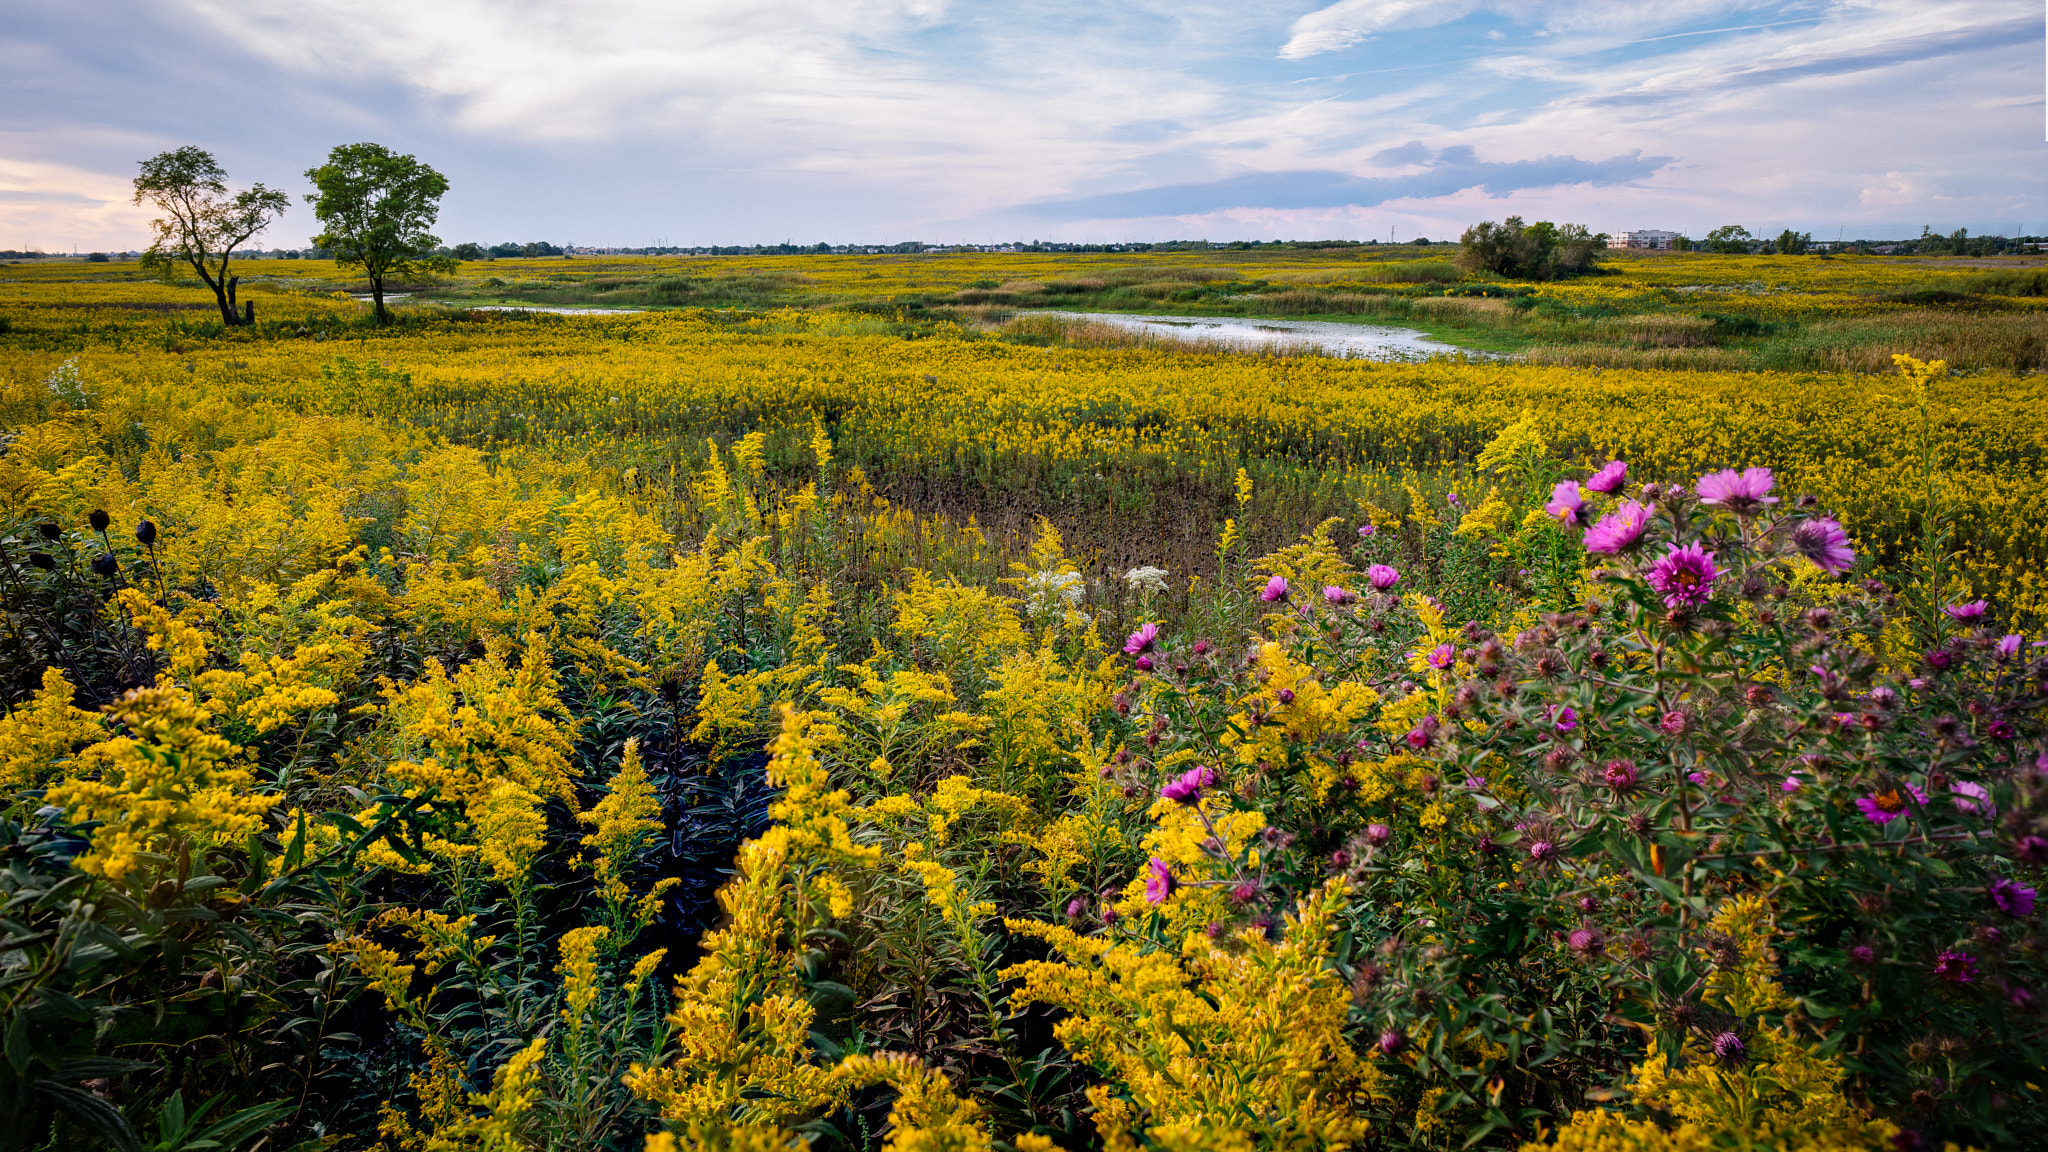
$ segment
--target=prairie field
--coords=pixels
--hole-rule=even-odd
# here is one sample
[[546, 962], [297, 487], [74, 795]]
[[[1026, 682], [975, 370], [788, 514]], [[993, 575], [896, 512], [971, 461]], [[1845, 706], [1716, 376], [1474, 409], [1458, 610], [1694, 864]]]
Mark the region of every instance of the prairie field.
[[[2039, 261], [1613, 254], [1602, 274], [1539, 284], [1468, 275], [1438, 246], [1334, 251], [503, 259], [406, 286], [387, 327], [327, 261], [239, 262], [256, 323], [224, 328], [210, 291], [117, 262], [0, 265], [0, 676], [7, 1092], [59, 1117], [44, 1148], [102, 1147], [113, 1118], [169, 1148], [504, 1149], [1079, 1149], [2032, 1147], [2047, 1137], [2048, 984], [2036, 897], [2048, 860], [2048, 311]], [[1073, 312], [1334, 319], [1417, 328], [1472, 353], [1403, 364], [1172, 344], [1062, 317]]]

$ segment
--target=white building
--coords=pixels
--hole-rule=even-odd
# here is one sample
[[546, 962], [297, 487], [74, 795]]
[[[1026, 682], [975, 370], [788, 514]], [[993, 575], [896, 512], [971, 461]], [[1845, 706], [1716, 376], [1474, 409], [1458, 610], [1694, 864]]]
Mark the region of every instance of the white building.
[[1636, 230], [1620, 230], [1610, 235], [1609, 247], [1665, 250], [1669, 250], [1672, 242], [1679, 234], [1674, 232], [1652, 229], [1640, 229]]

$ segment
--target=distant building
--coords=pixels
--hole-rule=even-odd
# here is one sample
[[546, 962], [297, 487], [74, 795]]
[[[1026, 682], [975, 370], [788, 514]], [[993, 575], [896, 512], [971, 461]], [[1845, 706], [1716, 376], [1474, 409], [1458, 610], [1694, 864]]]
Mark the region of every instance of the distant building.
[[1680, 234], [1674, 232], [1653, 229], [1620, 230], [1610, 235], [1610, 247], [1664, 250], [1670, 250], [1672, 241]]

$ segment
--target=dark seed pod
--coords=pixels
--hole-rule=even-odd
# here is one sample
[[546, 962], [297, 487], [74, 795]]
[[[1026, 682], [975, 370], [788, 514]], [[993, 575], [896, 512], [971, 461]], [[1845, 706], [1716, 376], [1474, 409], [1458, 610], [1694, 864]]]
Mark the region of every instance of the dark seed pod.
[[59, 525], [53, 522], [46, 522], [38, 526], [38, 530], [45, 540], [54, 542], [61, 537], [61, 529]]
[[111, 522], [109, 514], [105, 511], [100, 509], [95, 509], [87, 515], [89, 523], [93, 531], [101, 533], [106, 532]]
[[32, 565], [37, 568], [47, 571], [53, 570], [57, 567], [55, 559], [47, 553], [35, 551], [30, 553], [29, 558]]
[[92, 560], [92, 568], [94, 572], [102, 576], [111, 578], [119, 572], [119, 563], [111, 553], [102, 553]]
[[146, 547], [152, 547], [156, 541], [158, 533], [157, 527], [151, 520], [145, 519], [138, 523], [135, 529], [135, 535], [137, 540]]

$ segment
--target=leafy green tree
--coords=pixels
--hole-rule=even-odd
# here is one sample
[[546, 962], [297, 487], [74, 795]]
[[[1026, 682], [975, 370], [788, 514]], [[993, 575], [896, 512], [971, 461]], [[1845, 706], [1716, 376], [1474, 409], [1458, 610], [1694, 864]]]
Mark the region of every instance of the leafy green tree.
[[443, 175], [409, 155], [401, 155], [373, 142], [334, 147], [326, 164], [306, 171], [318, 192], [307, 197], [324, 229], [311, 243], [330, 252], [339, 267], [360, 268], [370, 281], [377, 324], [390, 322], [384, 302], [385, 283], [392, 279], [454, 269], [455, 259], [434, 254], [441, 240], [427, 231], [437, 218], [439, 201], [449, 184]]
[[1687, 237], [1683, 235], [1677, 235], [1672, 238], [1670, 245], [1670, 251], [1691, 251], [1695, 244]]
[[1705, 245], [1708, 251], [1720, 254], [1744, 254], [1749, 252], [1751, 243], [1756, 239], [1745, 227], [1738, 225], [1725, 225], [1710, 231], [1705, 238]]
[[251, 318], [240, 311], [235, 298], [239, 277], [227, 273], [233, 251], [264, 230], [289, 207], [289, 195], [258, 183], [245, 190], [230, 194], [225, 172], [207, 150], [188, 145], [139, 162], [141, 170], [134, 182], [134, 204], [151, 203], [166, 214], [151, 223], [156, 237], [142, 258], [143, 267], [164, 275], [172, 275], [180, 261], [190, 266], [215, 294], [225, 325], [236, 326]]
[[1798, 232], [1787, 229], [1782, 231], [1773, 243], [1776, 253], [1784, 255], [1798, 255], [1806, 253], [1811, 243], [1811, 234]]
[[452, 252], [454, 258], [461, 261], [480, 261], [486, 259], [488, 254], [482, 245], [472, 242], [456, 245]]
[[1526, 225], [1520, 216], [1510, 216], [1500, 223], [1484, 221], [1467, 229], [1461, 236], [1458, 260], [1467, 269], [1488, 271], [1510, 278], [1547, 280], [1584, 272], [1593, 267], [1600, 252], [1606, 248], [1606, 234], [1592, 233], [1582, 225], [1570, 224], [1559, 226], [1546, 220]]

